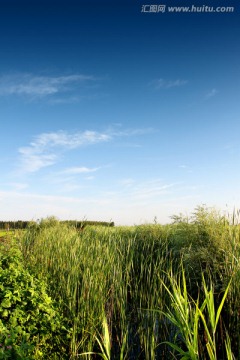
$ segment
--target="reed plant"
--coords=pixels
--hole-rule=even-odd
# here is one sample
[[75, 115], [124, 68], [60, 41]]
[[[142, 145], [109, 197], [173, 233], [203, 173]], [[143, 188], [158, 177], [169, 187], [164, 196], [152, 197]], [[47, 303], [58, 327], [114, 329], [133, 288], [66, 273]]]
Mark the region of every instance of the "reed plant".
[[[23, 233], [19, 234], [19, 241], [26, 265], [38, 278], [43, 278], [48, 284], [49, 295], [59, 304], [59, 308], [68, 323], [69, 339], [69, 359], [83, 358], [87, 359], [100, 358], [117, 360], [130, 359], [174, 359], [177, 351], [184, 356], [188, 353], [195, 359], [207, 359], [207, 350], [200, 346], [207, 331], [204, 326], [204, 318], [214, 345], [225, 349], [226, 343], [230, 354], [240, 355], [239, 346], [239, 332], [235, 334], [235, 329], [239, 329], [240, 279], [239, 265], [240, 253], [240, 231], [236, 216], [234, 222], [200, 206], [190, 218], [175, 217], [173, 223], [166, 225], [152, 224], [129, 227], [109, 227], [87, 226], [82, 230], [76, 229], [72, 224], [62, 223], [53, 218], [43, 220], [40, 224], [33, 224]], [[212, 334], [210, 304], [214, 302], [215, 309], [221, 308], [221, 316], [217, 319], [216, 314], [212, 317], [218, 321], [217, 333]], [[224, 336], [220, 334], [219, 325], [225, 323]], [[224, 349], [221, 354], [227, 359], [227, 353]], [[226, 290], [223, 307], [222, 300]], [[171, 350], [170, 343], [176, 347]], [[181, 323], [182, 329], [176, 326]], [[231, 334], [231, 347], [230, 338], [227, 334]]]
[[[176, 351], [180, 355], [182, 360], [196, 360], [204, 358], [211, 360], [219, 360], [218, 353], [219, 344], [217, 342], [217, 329], [224, 303], [230, 287], [231, 281], [227, 286], [222, 297], [220, 304], [216, 312], [215, 308], [214, 291], [212, 282], [209, 290], [203, 276], [203, 301], [201, 305], [198, 298], [196, 301], [188, 294], [185, 273], [183, 267], [179, 276], [178, 276], [169, 273], [170, 287], [168, 287], [164, 284], [165, 287], [170, 299], [170, 305], [165, 313], [166, 318], [172, 323], [175, 328], [175, 335], [172, 342], [167, 341], [166, 343]], [[231, 348], [230, 338], [226, 331], [225, 336], [226, 353], [227, 359], [234, 358]]]

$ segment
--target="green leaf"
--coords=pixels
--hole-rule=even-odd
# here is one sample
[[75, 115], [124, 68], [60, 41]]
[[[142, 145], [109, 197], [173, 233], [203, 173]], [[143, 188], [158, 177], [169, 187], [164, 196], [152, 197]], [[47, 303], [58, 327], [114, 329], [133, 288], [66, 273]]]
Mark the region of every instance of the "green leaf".
[[11, 301], [7, 298], [6, 298], [2, 301], [1, 306], [4, 308], [10, 308], [11, 306]]

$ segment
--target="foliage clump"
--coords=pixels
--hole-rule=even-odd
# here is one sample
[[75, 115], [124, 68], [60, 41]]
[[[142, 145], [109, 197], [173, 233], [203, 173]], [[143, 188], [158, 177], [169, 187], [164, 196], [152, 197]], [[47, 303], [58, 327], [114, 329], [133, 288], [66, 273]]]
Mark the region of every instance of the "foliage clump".
[[[174, 216], [172, 224], [162, 225], [156, 223], [129, 227], [114, 227], [86, 226], [80, 230], [71, 223], [63, 223], [53, 218], [44, 219], [38, 223], [33, 224], [19, 234], [19, 241], [26, 266], [30, 272], [47, 283], [48, 294], [59, 304], [58, 311], [67, 318], [68, 339], [62, 331], [61, 339], [68, 340], [67, 359], [78, 359], [82, 355], [85, 359], [99, 358], [119, 360], [144, 358], [145, 360], [178, 358], [179, 354], [184, 354], [184, 359], [203, 359], [220, 360], [239, 358], [240, 350], [240, 328], [239, 315], [240, 293], [240, 237], [239, 214], [234, 215], [232, 219], [223, 216], [214, 210], [199, 206], [189, 218], [182, 216]], [[51, 350], [55, 347], [60, 351], [62, 343], [56, 335]], [[51, 344], [53, 329], [48, 328], [47, 343]], [[188, 352], [193, 346], [195, 350], [192, 358]], [[180, 307], [184, 310], [180, 318]], [[186, 341], [188, 334], [191, 341]], [[63, 355], [55, 358], [64, 359]]]
[[0, 359], [20, 359], [24, 360], [31, 359], [51, 359], [51, 353], [57, 354], [62, 351], [64, 346], [59, 340], [59, 335], [66, 335], [66, 331], [63, 326], [62, 319], [55, 307], [51, 298], [47, 295], [45, 283], [33, 277], [28, 270], [24, 268], [21, 252], [12, 242], [2, 243], [0, 247]]

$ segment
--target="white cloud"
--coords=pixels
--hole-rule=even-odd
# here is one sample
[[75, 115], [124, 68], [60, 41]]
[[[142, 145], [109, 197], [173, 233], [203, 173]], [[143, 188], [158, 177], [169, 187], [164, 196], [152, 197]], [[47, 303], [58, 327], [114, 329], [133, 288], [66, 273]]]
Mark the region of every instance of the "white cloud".
[[145, 200], [151, 198], [151, 199], [155, 198], [156, 200], [156, 197], [168, 194], [175, 185], [176, 184], [170, 183], [172, 184], [165, 184], [160, 180], [151, 180], [139, 184], [138, 186], [134, 187], [132, 194], [133, 199], [138, 200]]
[[47, 147], [52, 147], [51, 148], [59, 146], [68, 149], [72, 149], [76, 148], [80, 146], [92, 144], [104, 141], [108, 141], [111, 138], [109, 134], [105, 133], [100, 133], [96, 131], [89, 131], [87, 130], [83, 132], [79, 132], [75, 134], [70, 134], [66, 132], [62, 131], [55, 132], [49, 133], [44, 133], [37, 136], [34, 141], [30, 143], [31, 148], [34, 148], [41, 151], [43, 149]]
[[154, 129], [150, 127], [148, 128], [144, 128], [128, 129], [124, 129], [122, 130], [120, 126], [117, 128], [109, 128], [108, 131], [112, 136], [124, 136], [128, 137], [141, 135], [145, 135], [153, 132], [154, 130]]
[[[21, 167], [24, 172], [34, 172], [48, 166], [53, 165], [58, 162], [63, 152], [79, 148], [83, 146], [88, 146], [109, 141], [115, 138], [120, 137], [143, 135], [153, 130], [151, 129], [133, 129], [119, 130], [109, 129], [102, 132], [88, 130], [72, 134], [65, 131], [61, 131], [48, 133], [43, 133], [35, 137], [33, 141], [27, 146], [19, 148], [20, 162]], [[77, 173], [95, 171], [99, 168], [90, 169], [82, 167], [73, 167], [70, 171]]]
[[49, 103], [53, 105], [68, 104], [74, 104], [79, 102], [85, 97], [81, 96], [71, 96], [67, 97], [65, 96], [63, 97], [53, 98], [49, 100]]
[[2, 76], [0, 78], [0, 95], [22, 95], [34, 97], [42, 97], [56, 94], [61, 92], [68, 91], [75, 87], [84, 82], [89, 81], [95, 80], [94, 76], [90, 76], [79, 74], [75, 74], [63, 76], [36, 76], [32, 74], [14, 74], [16, 75]]
[[33, 172], [37, 171], [42, 168], [45, 167], [52, 165], [57, 162], [58, 156], [55, 154], [45, 154], [38, 151], [38, 153], [35, 153], [36, 149], [28, 147], [30, 148], [21, 148], [20, 147], [19, 152], [21, 155], [21, 164], [26, 172]]
[[[38, 194], [34, 192], [6, 191], [0, 191], [1, 208], [0, 209], [0, 217], [5, 220], [14, 219], [36, 219], [52, 215], [56, 216], [62, 219], [77, 219], [100, 220], [109, 221], [111, 218], [117, 224], [138, 224], [144, 222], [151, 222], [156, 215], [160, 222], [170, 221], [170, 216], [176, 213], [183, 212], [188, 207], [194, 208], [199, 201], [199, 192], [186, 186], [185, 188], [176, 184], [164, 183], [159, 179], [138, 182], [136, 181], [126, 188], [116, 188], [107, 186], [103, 188], [99, 186], [96, 192], [91, 186], [90, 190], [84, 187], [77, 195], [75, 190], [79, 190], [78, 184], [70, 183], [63, 184], [62, 188], [61, 195]], [[71, 196], [67, 195], [73, 190], [75, 195]]]
[[68, 182], [61, 184], [61, 193], [69, 193], [74, 192], [74, 193], [78, 190], [82, 188], [82, 186], [74, 182], [70, 183], [72, 182], [66, 183]]
[[99, 167], [97, 168], [80, 167], [79, 167], [73, 167], [66, 169], [61, 172], [64, 174], [70, 174], [72, 175], [83, 174], [95, 172], [100, 169]]
[[19, 152], [21, 157], [21, 164], [24, 171], [29, 172], [34, 172], [40, 170], [41, 168], [49, 166], [55, 164], [59, 160], [59, 156], [62, 151], [64, 151], [78, 148], [82, 146], [85, 146], [107, 141], [111, 139], [110, 135], [106, 133], [102, 133], [94, 131], [85, 131], [74, 134], [70, 134], [66, 132], [62, 131], [57, 132], [53, 133], [44, 133], [36, 136], [33, 142], [31, 142], [29, 146], [19, 148]]
[[[84, 218], [92, 220], [103, 220], [108, 221], [113, 216], [106, 211], [106, 212], [99, 213], [99, 209], [103, 206], [108, 206], [110, 200], [103, 198], [94, 196], [94, 197], [59, 196], [47, 195], [40, 195], [35, 193], [7, 192], [0, 191], [0, 198], [3, 210], [0, 209], [0, 217], [4, 220], [15, 219], [28, 220], [41, 218], [53, 215], [63, 219], [67, 219], [71, 218], [80, 220]], [[69, 191], [72, 190], [69, 186]]]
[[14, 182], [7, 184], [12, 187], [14, 190], [18, 191], [23, 190], [27, 188], [28, 188], [28, 184], [27, 183], [23, 183]]
[[191, 168], [190, 167], [190, 166], [183, 164], [182, 164], [177, 167], [180, 169], [182, 169], [188, 172], [188, 173], [192, 173], [193, 172]]
[[132, 204], [141, 202], [142, 203], [149, 200], [154, 201], [158, 199], [175, 191], [177, 184], [173, 183], [166, 184], [160, 179], [146, 180], [141, 182], [131, 178], [127, 178], [119, 181], [119, 185], [123, 187], [123, 193], [120, 189], [120, 192], [115, 194], [121, 196], [121, 198], [125, 197], [125, 200], [130, 201]]
[[132, 186], [135, 182], [135, 180], [131, 178], [125, 178], [127, 179], [123, 179], [120, 181], [120, 185], [124, 187], [128, 187]]
[[212, 98], [213, 97], [218, 93], [217, 89], [214, 88], [212, 89], [206, 93], [205, 98], [208, 99]]
[[189, 82], [186, 80], [179, 79], [173, 80], [167, 80], [160, 78], [161, 79], [156, 79], [151, 82], [150, 84], [154, 86], [156, 90], [161, 89], [168, 89], [176, 87], [180, 87], [185, 85]]

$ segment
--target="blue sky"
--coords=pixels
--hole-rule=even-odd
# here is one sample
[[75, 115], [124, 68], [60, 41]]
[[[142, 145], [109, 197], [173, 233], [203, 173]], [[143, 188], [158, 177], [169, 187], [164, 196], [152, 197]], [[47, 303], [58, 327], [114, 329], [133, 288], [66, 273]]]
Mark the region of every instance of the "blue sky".
[[[232, 211], [234, 206], [239, 209], [240, 193], [239, 189], [240, 129], [240, 7], [237, 1], [210, 0], [206, 2], [181, 0], [165, 0], [158, 3], [144, 0], [114, 1], [87, 0], [83, 1], [11, 1], [0, 2], [0, 161], [1, 167], [0, 190], [0, 216], [1, 220], [36, 219], [53, 215], [61, 219], [113, 220], [117, 224], [134, 224], [152, 222], [155, 217], [162, 223], [170, 221], [170, 216], [181, 212], [190, 214], [197, 205], [205, 204], [210, 207]], [[234, 12], [212, 13], [160, 13], [142, 12], [142, 5], [158, 4], [169, 6], [234, 6]]]

